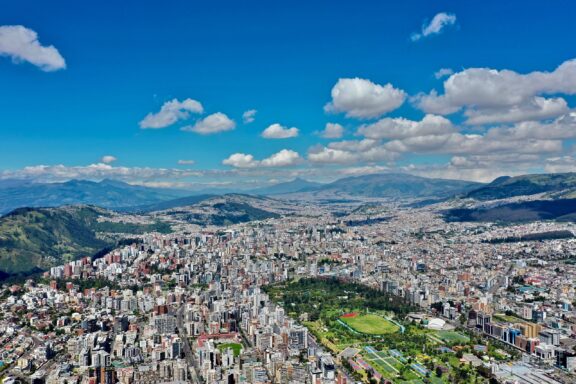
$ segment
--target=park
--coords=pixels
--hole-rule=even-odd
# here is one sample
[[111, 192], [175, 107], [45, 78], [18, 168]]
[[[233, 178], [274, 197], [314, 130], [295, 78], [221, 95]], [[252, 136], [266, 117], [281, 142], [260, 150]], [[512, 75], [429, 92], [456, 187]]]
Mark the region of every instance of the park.
[[363, 314], [353, 313], [351, 314], [346, 314], [340, 317], [340, 321], [348, 326], [354, 331], [362, 334], [373, 335], [381, 335], [400, 331], [400, 327], [384, 317], [374, 314]]

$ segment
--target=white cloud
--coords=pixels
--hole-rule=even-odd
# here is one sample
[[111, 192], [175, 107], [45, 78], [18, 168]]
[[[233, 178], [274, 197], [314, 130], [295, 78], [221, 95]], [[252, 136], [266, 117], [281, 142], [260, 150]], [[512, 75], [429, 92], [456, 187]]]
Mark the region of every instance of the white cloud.
[[184, 131], [194, 132], [205, 135], [212, 134], [227, 131], [234, 130], [237, 124], [226, 115], [220, 112], [218, 112], [208, 116], [203, 119], [199, 120], [192, 126], [186, 126], [180, 129]]
[[340, 169], [338, 173], [342, 175], [351, 176], [357, 176], [371, 174], [382, 173], [390, 170], [390, 168], [385, 166], [364, 166], [360, 167], [352, 167]]
[[345, 112], [347, 117], [358, 118], [374, 118], [396, 109], [402, 105], [406, 97], [406, 93], [403, 90], [395, 88], [389, 83], [383, 86], [372, 82], [370, 80], [357, 78], [341, 78], [334, 86], [331, 91], [332, 101], [324, 106], [325, 112]]
[[370, 139], [402, 139], [410, 137], [432, 135], [440, 135], [454, 132], [455, 128], [449, 120], [441, 116], [427, 114], [421, 121], [414, 121], [403, 118], [384, 118], [372, 124], [363, 125], [358, 129], [357, 133]]
[[348, 151], [353, 152], [365, 152], [375, 147], [380, 143], [376, 140], [370, 139], [364, 139], [362, 140], [348, 140], [336, 142], [332, 142], [328, 144], [328, 147], [332, 149], [336, 149]]
[[283, 139], [297, 137], [299, 133], [298, 128], [294, 127], [288, 128], [281, 125], [277, 123], [275, 123], [266, 128], [262, 133], [262, 138], [273, 139]]
[[327, 123], [324, 130], [320, 133], [320, 136], [324, 138], [336, 139], [342, 137], [344, 133], [344, 129], [343, 126], [337, 123]]
[[244, 112], [242, 116], [243, 122], [244, 124], [248, 124], [253, 122], [255, 120], [255, 116], [258, 110], [252, 109]]
[[[440, 95], [434, 90], [427, 94], [420, 94], [412, 100], [421, 109], [428, 113], [449, 114], [459, 111], [463, 108], [469, 124], [484, 124], [502, 122], [514, 122], [528, 120], [552, 118], [567, 112], [567, 103], [558, 94], [576, 95], [576, 60], [569, 60], [564, 62], [552, 72], [535, 71], [527, 74], [522, 74], [509, 70], [497, 70], [486, 68], [475, 68], [467, 69], [452, 75], [443, 83], [444, 93]], [[554, 95], [554, 98], [546, 98], [541, 95]]]
[[434, 75], [436, 79], [440, 79], [444, 77], [452, 75], [454, 72], [452, 69], [448, 68], [442, 68], [440, 69], [434, 73]]
[[529, 120], [542, 120], [556, 117], [569, 111], [569, 108], [566, 101], [562, 97], [554, 98], [547, 98], [536, 96], [522, 104], [504, 108], [488, 108], [479, 110], [471, 108], [466, 110], [465, 114], [468, 118], [466, 124], [479, 125], [497, 123], [510, 123]]
[[504, 169], [516, 168], [518, 166], [527, 167], [531, 167], [540, 162], [541, 160], [541, 155], [537, 154], [498, 153], [494, 154], [469, 155], [465, 156], [455, 156], [451, 158], [449, 165], [455, 167], [472, 169], [489, 168], [495, 168], [500, 167]]
[[308, 154], [308, 160], [315, 163], [334, 164], [347, 164], [354, 163], [359, 161], [357, 155], [348, 151], [341, 150], [324, 147], [317, 149], [312, 149]]
[[383, 145], [389, 151], [405, 153], [472, 154], [497, 153], [555, 153], [562, 151], [562, 140], [541, 140], [537, 139], [517, 140], [512, 139], [506, 140], [494, 140], [487, 136], [471, 134], [451, 133], [453, 134], [419, 136], [407, 138], [402, 140], [393, 140], [388, 142]]
[[195, 163], [195, 161], [193, 160], [178, 160], [178, 165], [194, 165]]
[[298, 153], [292, 150], [283, 149], [277, 153], [272, 155], [269, 157], [261, 161], [261, 165], [265, 167], [282, 167], [295, 165], [301, 162], [302, 159]]
[[556, 140], [576, 138], [576, 112], [572, 112], [560, 117], [549, 123], [545, 123], [529, 121], [518, 123], [511, 127], [498, 127], [490, 129], [485, 136], [492, 140], [515, 140], [520, 141], [529, 139], [548, 140]]
[[180, 102], [179, 100], [175, 99], [165, 102], [158, 113], [149, 113], [139, 124], [142, 129], [158, 129], [167, 127], [179, 121], [188, 119], [191, 113], [200, 114], [204, 112], [202, 104], [195, 100], [188, 98]]
[[292, 150], [284, 149], [260, 161], [255, 159], [253, 155], [249, 154], [239, 153], [232, 154], [226, 159], [221, 162], [225, 165], [229, 165], [236, 168], [253, 168], [261, 166], [262, 167], [286, 167], [296, 165], [300, 163], [302, 159], [298, 153]]
[[443, 12], [439, 12], [441, 13], [436, 14], [433, 18], [428, 24], [424, 24], [420, 33], [414, 33], [410, 36], [412, 41], [417, 41], [424, 37], [426, 37], [434, 34], [438, 34], [446, 27], [455, 24], [457, 19], [455, 15]]
[[44, 46], [39, 43], [37, 32], [20, 25], [14, 25], [12, 26], [0, 26], [0, 56], [8, 56], [16, 63], [24, 61], [28, 62], [38, 67], [44, 71], [54, 71], [66, 68], [65, 60], [54, 46]]
[[445, 115], [452, 114], [460, 110], [462, 106], [456, 106], [449, 103], [445, 101], [446, 100], [437, 94], [439, 93], [435, 90], [431, 90], [429, 94], [420, 93], [415, 96], [411, 98], [412, 103], [418, 108], [429, 114], [436, 114]]
[[106, 155], [102, 157], [100, 161], [103, 163], [108, 164], [112, 163], [118, 160], [117, 159], [115, 156], [110, 155]]
[[254, 159], [253, 155], [249, 154], [240, 153], [236, 153], [231, 155], [227, 158], [222, 161], [222, 164], [232, 166], [238, 168], [249, 168], [256, 167], [259, 162]]
[[565, 155], [567, 156], [554, 157], [546, 159], [545, 162], [544, 171], [550, 173], [559, 173], [572, 172], [576, 172], [576, 157]]
[[336, 143], [331, 143], [328, 147], [320, 146], [311, 147], [308, 153], [308, 160], [313, 163], [330, 164], [349, 164], [365, 162], [392, 161], [398, 157], [398, 153], [391, 152], [383, 146], [362, 140], [361, 142], [347, 141]]

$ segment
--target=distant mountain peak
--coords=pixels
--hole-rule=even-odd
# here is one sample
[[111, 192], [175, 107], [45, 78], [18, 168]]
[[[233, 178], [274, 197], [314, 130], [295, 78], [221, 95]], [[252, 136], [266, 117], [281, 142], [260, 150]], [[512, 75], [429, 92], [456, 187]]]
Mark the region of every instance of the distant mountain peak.
[[100, 181], [99, 184], [103, 185], [107, 185], [121, 187], [129, 187], [132, 185], [125, 182], [119, 180], [109, 179], [107, 178]]
[[315, 188], [324, 184], [309, 181], [299, 177], [297, 177], [292, 180], [285, 182], [281, 182], [270, 186], [264, 187], [250, 191], [250, 193], [254, 194], [263, 195], [275, 195], [299, 192], [305, 189]]
[[346, 177], [335, 181], [329, 184], [325, 184], [307, 192], [327, 194], [357, 196], [402, 199], [443, 198], [447, 198], [467, 192], [482, 185], [483, 184], [467, 181], [429, 178], [403, 173], [394, 173], [379, 173]]

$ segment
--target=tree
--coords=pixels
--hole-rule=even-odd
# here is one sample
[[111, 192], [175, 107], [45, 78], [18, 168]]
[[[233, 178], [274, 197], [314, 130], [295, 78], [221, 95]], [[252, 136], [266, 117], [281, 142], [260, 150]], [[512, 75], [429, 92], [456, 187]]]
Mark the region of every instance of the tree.
[[442, 377], [443, 373], [443, 372], [440, 366], [436, 366], [435, 371], [436, 376], [438, 377]]

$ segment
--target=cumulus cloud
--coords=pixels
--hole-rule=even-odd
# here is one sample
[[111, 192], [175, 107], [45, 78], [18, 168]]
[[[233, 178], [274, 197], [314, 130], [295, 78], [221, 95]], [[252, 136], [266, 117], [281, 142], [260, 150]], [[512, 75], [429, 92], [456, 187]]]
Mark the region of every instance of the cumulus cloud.
[[346, 113], [346, 117], [359, 118], [375, 118], [398, 108], [405, 102], [406, 94], [403, 90], [395, 88], [390, 83], [383, 85], [376, 84], [369, 80], [358, 78], [341, 78], [334, 86], [331, 91], [332, 101], [325, 105], [324, 109], [326, 112], [341, 113]]
[[299, 154], [292, 150], [284, 149], [280, 151], [261, 161], [260, 165], [267, 167], [282, 167], [295, 165], [301, 162], [301, 158]]
[[576, 112], [572, 112], [556, 119], [551, 122], [545, 123], [533, 121], [529, 121], [517, 123], [511, 127], [496, 127], [489, 130], [485, 138], [497, 141], [506, 140], [515, 140], [520, 141], [529, 139], [548, 140], [559, 140], [576, 138]]
[[373, 148], [379, 144], [378, 140], [369, 139], [364, 139], [362, 140], [347, 140], [329, 143], [328, 146], [329, 148], [343, 150], [353, 152], [364, 152], [369, 150]]
[[536, 139], [520, 140], [494, 140], [489, 137], [475, 134], [471, 134], [451, 133], [453, 134], [420, 136], [407, 138], [402, 140], [393, 140], [384, 144], [384, 148], [390, 151], [405, 153], [472, 154], [495, 153], [499, 152], [502, 153], [508, 152], [519, 153], [549, 153], [560, 152], [562, 149], [562, 140], [540, 140]]
[[350, 164], [362, 162], [368, 162], [391, 161], [398, 157], [398, 153], [391, 152], [383, 146], [371, 141], [345, 141], [337, 143], [331, 143], [327, 146], [313, 146], [308, 152], [308, 159], [311, 163], [330, 164]]
[[262, 132], [261, 137], [268, 139], [283, 139], [297, 137], [299, 133], [299, 129], [295, 127], [288, 128], [276, 123], [269, 126]]
[[567, 155], [563, 156], [547, 158], [545, 161], [544, 171], [550, 173], [555, 173], [576, 172], [576, 159], [572, 156]]
[[118, 160], [117, 159], [115, 156], [110, 155], [106, 155], [102, 157], [100, 161], [103, 163], [108, 164], [112, 163]]
[[475, 125], [479, 125], [495, 123], [511, 123], [520, 121], [535, 120], [540, 120], [552, 118], [568, 112], [569, 108], [566, 101], [562, 97], [554, 98], [546, 98], [537, 96], [521, 104], [503, 108], [490, 108], [480, 109], [470, 108], [464, 113], [467, 118], [467, 124]]
[[252, 123], [255, 119], [255, 116], [258, 110], [252, 109], [244, 112], [242, 116], [243, 123], [246, 124]]
[[302, 160], [299, 154], [292, 150], [284, 149], [267, 158], [260, 160], [256, 160], [253, 155], [249, 154], [239, 153], [232, 154], [228, 158], [223, 160], [222, 163], [236, 168], [254, 168], [259, 166], [264, 167], [286, 167], [299, 164]]
[[167, 127], [179, 121], [188, 119], [190, 117], [190, 113], [200, 114], [204, 112], [202, 104], [195, 100], [188, 98], [182, 101], [175, 99], [165, 102], [158, 113], [149, 113], [139, 124], [141, 129], [158, 129]]
[[358, 156], [355, 154], [348, 151], [324, 147], [314, 148], [308, 153], [308, 160], [315, 163], [334, 164], [348, 164], [353, 163], [358, 161]]
[[344, 130], [343, 126], [337, 123], [327, 123], [323, 131], [321, 133], [320, 131], [320, 136], [324, 138], [335, 139], [340, 138], [344, 135]]
[[465, 156], [453, 156], [450, 161], [449, 166], [467, 169], [491, 168], [500, 167], [508, 169], [518, 167], [516, 166], [530, 167], [540, 162], [541, 160], [541, 155], [537, 154], [527, 154], [505, 153], [498, 153], [494, 154], [469, 155]]
[[411, 36], [411, 41], [417, 41], [425, 37], [432, 35], [441, 33], [444, 28], [455, 24], [457, 19], [455, 15], [450, 13], [440, 12], [434, 16], [430, 22], [423, 24], [421, 32], [417, 33], [413, 33]]
[[432, 135], [439, 135], [451, 133], [455, 131], [453, 124], [447, 119], [441, 116], [427, 114], [421, 121], [414, 121], [403, 118], [384, 118], [374, 123], [360, 126], [357, 133], [370, 139], [402, 139], [410, 137]]
[[[428, 113], [447, 115], [458, 111], [463, 108], [469, 124], [485, 124], [503, 122], [508, 123], [527, 120], [534, 120], [552, 118], [568, 112], [567, 102], [557, 94], [576, 95], [576, 60], [570, 60], [563, 63], [552, 72], [535, 71], [527, 74], [522, 74], [509, 70], [497, 70], [486, 68], [470, 68], [452, 75], [443, 83], [444, 93], [440, 94], [434, 90], [427, 94], [419, 94], [413, 100], [417, 107]], [[542, 95], [555, 95], [551, 98], [546, 98]]]
[[436, 79], [440, 79], [444, 77], [452, 75], [454, 72], [452, 69], [448, 68], [442, 68], [440, 69], [434, 73], [434, 75]]
[[183, 131], [193, 132], [205, 135], [228, 131], [235, 129], [236, 123], [223, 113], [219, 112], [207, 116], [203, 119], [199, 120], [192, 126], [186, 126], [180, 129]]
[[178, 165], [194, 165], [195, 163], [195, 161], [193, 160], [178, 160]]
[[25, 61], [30, 63], [38, 67], [45, 72], [54, 71], [66, 68], [65, 60], [54, 46], [44, 46], [40, 43], [36, 32], [21, 25], [12, 25], [10, 26], [0, 26], [0, 56], [6, 56], [11, 58], [13, 62], [17, 63]]
[[232, 166], [238, 168], [249, 168], [256, 167], [259, 162], [255, 160], [254, 156], [250, 154], [238, 153], [234, 153], [227, 158], [222, 161], [222, 164]]

